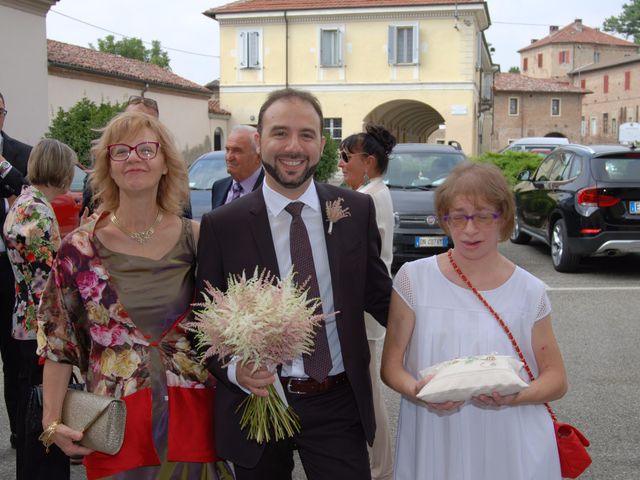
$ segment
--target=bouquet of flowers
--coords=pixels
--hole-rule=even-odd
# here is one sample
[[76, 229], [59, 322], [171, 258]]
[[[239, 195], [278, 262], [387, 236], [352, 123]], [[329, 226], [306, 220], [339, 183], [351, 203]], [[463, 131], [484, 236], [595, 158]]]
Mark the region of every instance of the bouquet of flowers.
[[[257, 267], [252, 277], [229, 275], [228, 290], [224, 293], [208, 284], [203, 292], [204, 302], [195, 306], [195, 320], [187, 324], [187, 328], [195, 332], [198, 346], [206, 348], [202, 360], [215, 356], [228, 363], [236, 361], [243, 366], [251, 364], [254, 371], [264, 368], [274, 371], [277, 365], [291, 361], [302, 354], [311, 352], [314, 347], [315, 326], [324, 318], [323, 314], [313, 314], [320, 303], [319, 298], [308, 299], [305, 285], [297, 286], [291, 272], [281, 280], [264, 271], [259, 273]], [[271, 441], [272, 431], [276, 441], [292, 436], [299, 431], [299, 419], [291, 407], [285, 404], [273, 385], [268, 385], [268, 397], [249, 395], [240, 406], [243, 410], [240, 427], [248, 427], [248, 438], [259, 442]]]

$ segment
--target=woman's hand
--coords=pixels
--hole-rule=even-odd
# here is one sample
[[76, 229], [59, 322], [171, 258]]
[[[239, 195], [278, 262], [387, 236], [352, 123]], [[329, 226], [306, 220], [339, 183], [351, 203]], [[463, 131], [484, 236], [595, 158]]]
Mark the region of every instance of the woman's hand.
[[[457, 409], [465, 403], [464, 401], [449, 401], [440, 403], [425, 402], [429, 408], [433, 409], [433, 410], [445, 412], [450, 411]], [[435, 376], [430, 374], [431, 375], [427, 375], [416, 383], [416, 388], [415, 393], [418, 395], [419, 391]]]
[[97, 218], [100, 215], [96, 212], [92, 213], [94, 214], [89, 214], [89, 208], [85, 207], [82, 212], [82, 214], [80, 218], [80, 224], [81, 226]]
[[490, 395], [484, 395], [484, 394], [473, 397], [472, 400], [474, 403], [481, 407], [498, 408], [498, 407], [507, 406], [513, 405], [518, 395], [518, 394], [509, 395], [503, 396], [496, 392], [494, 392]]
[[83, 436], [83, 433], [72, 429], [63, 424], [58, 424], [52, 438], [55, 444], [68, 456], [77, 456], [75, 455], [85, 456], [91, 454], [93, 451], [85, 447], [78, 445], [77, 442], [81, 440]]

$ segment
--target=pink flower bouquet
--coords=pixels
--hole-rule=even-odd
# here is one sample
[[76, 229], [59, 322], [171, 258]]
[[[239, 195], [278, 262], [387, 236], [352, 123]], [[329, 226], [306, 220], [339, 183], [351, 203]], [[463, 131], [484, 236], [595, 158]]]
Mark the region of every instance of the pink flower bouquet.
[[[291, 272], [281, 280], [266, 272], [259, 273], [257, 267], [252, 277], [229, 275], [228, 290], [224, 293], [208, 284], [203, 294], [204, 302], [196, 305], [195, 320], [186, 327], [195, 332], [199, 347], [207, 347], [202, 360], [215, 356], [228, 363], [235, 361], [244, 366], [252, 365], [254, 371], [264, 368], [274, 371], [277, 365], [291, 361], [302, 354], [312, 352], [314, 344], [315, 327], [325, 316], [313, 314], [320, 302], [318, 298], [308, 300], [306, 288], [296, 286]], [[271, 441], [272, 435], [278, 440], [293, 436], [299, 429], [299, 419], [293, 410], [282, 401], [274, 386], [269, 385], [269, 397], [248, 396], [239, 407], [244, 408], [241, 420], [241, 428], [248, 427], [248, 438], [260, 442]]]

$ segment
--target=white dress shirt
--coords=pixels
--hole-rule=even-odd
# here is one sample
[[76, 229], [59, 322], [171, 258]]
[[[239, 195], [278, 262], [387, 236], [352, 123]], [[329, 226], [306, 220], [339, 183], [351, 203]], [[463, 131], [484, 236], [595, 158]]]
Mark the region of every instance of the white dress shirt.
[[[335, 311], [332, 289], [332, 285], [324, 230], [327, 226], [323, 222], [321, 207], [314, 182], [311, 182], [307, 190], [297, 200], [292, 200], [282, 195], [269, 187], [266, 182], [263, 181], [262, 190], [267, 210], [280, 276], [284, 277], [292, 268], [289, 237], [292, 217], [284, 208], [293, 201], [299, 201], [305, 204], [302, 210], [301, 215], [307, 230], [311, 246], [323, 313], [327, 314]], [[344, 367], [335, 316], [330, 316], [325, 321], [326, 331], [332, 362], [331, 376], [344, 372]], [[304, 371], [303, 357], [299, 356], [290, 363], [282, 365], [281, 375], [288, 377], [309, 378]], [[230, 381], [249, 394], [248, 390], [239, 385], [236, 378], [236, 361], [229, 365], [227, 374]]]
[[[335, 312], [334, 305], [330, 270], [324, 231], [326, 227], [323, 220], [320, 202], [316, 191], [314, 182], [311, 182], [307, 190], [296, 200], [305, 204], [301, 214], [307, 230], [311, 246], [322, 306], [323, 313], [327, 314]], [[280, 274], [284, 276], [291, 270], [292, 264], [291, 260], [289, 236], [292, 217], [284, 208], [293, 201], [271, 189], [264, 181], [262, 189], [265, 201]], [[325, 320], [326, 331], [332, 362], [332, 368], [328, 375], [335, 375], [343, 372], [344, 368], [335, 317], [331, 316]], [[305, 377], [302, 355], [289, 364], [282, 366], [282, 376]]]

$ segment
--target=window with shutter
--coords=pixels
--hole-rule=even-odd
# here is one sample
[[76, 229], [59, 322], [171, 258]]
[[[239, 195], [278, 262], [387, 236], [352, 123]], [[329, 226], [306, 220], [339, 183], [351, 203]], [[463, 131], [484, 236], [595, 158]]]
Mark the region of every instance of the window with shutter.
[[603, 93], [608, 93], [609, 89], [609, 79], [608, 75], [604, 75], [603, 82]]
[[239, 33], [239, 48], [240, 54], [239, 67], [245, 69], [252, 69], [261, 68], [260, 51], [260, 32], [256, 31], [243, 31]]
[[560, 116], [560, 99], [554, 97], [551, 101], [551, 115], [554, 116]]
[[528, 58], [524, 58], [523, 61], [523, 71], [527, 71], [528, 69]]
[[342, 58], [341, 31], [337, 28], [320, 29], [320, 62], [321, 66], [325, 67], [342, 66]]
[[543, 64], [543, 56], [541, 53], [537, 55], [537, 63], [539, 68], [542, 68]]
[[626, 91], [630, 90], [631, 80], [631, 73], [630, 71], [626, 71], [624, 75], [624, 90]]
[[393, 65], [398, 64], [419, 64], [419, 44], [418, 29], [417, 25], [400, 25], [398, 26], [389, 26], [388, 51], [388, 62]]

